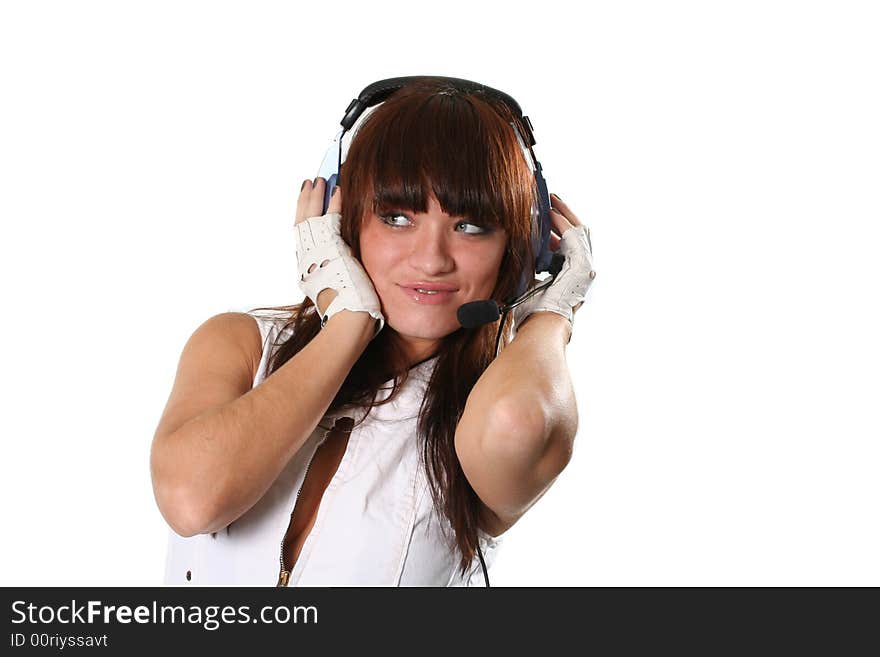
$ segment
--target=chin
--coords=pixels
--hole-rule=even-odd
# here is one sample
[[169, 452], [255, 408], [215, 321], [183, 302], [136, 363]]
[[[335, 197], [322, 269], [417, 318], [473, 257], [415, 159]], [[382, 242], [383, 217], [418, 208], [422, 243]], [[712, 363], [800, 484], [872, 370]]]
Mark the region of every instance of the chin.
[[430, 340], [438, 340], [445, 337], [459, 328], [461, 328], [456, 316], [444, 321], [441, 326], [436, 322], [431, 322], [425, 319], [415, 320], [410, 317], [402, 321], [390, 317], [386, 319], [387, 324], [399, 334], [411, 338]]

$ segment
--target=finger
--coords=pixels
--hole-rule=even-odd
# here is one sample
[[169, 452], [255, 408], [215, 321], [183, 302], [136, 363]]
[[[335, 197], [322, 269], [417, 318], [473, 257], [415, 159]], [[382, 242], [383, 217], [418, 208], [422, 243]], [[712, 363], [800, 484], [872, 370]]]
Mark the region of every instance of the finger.
[[579, 226], [581, 223], [577, 216], [570, 209], [559, 197], [552, 193], [550, 194], [551, 201], [551, 206], [563, 215], [573, 226]]
[[324, 193], [326, 185], [326, 181], [319, 177], [315, 179], [315, 183], [305, 203], [305, 207], [306, 217], [313, 217], [323, 215], [323, 205]]
[[332, 213], [336, 212], [341, 213], [342, 211], [342, 199], [341, 190], [338, 186], [334, 186], [334, 189], [328, 205], [327, 212]]
[[300, 194], [297, 199], [297, 204], [295, 216], [295, 223], [298, 223], [307, 217], [306, 212], [306, 203], [309, 197], [312, 182], [309, 178], [302, 183]]
[[558, 234], [562, 235], [567, 230], [572, 227], [572, 225], [565, 216], [558, 209], [551, 209], [550, 214], [553, 225], [556, 229]]

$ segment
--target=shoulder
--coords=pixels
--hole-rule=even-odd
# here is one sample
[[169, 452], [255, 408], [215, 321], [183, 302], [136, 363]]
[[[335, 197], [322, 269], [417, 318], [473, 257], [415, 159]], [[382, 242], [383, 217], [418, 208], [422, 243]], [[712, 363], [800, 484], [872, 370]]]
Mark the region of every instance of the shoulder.
[[197, 331], [202, 337], [219, 345], [224, 345], [226, 349], [236, 351], [245, 360], [254, 376], [262, 356], [263, 340], [259, 325], [255, 317], [243, 312], [223, 312], [209, 318], [198, 327]]

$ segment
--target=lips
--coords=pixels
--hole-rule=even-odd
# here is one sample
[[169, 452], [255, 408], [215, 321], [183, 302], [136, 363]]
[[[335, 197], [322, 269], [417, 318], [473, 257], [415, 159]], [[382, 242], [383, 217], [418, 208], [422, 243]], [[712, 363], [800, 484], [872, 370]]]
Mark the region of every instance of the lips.
[[418, 289], [428, 291], [440, 291], [449, 292], [456, 291], [458, 288], [451, 284], [423, 282], [410, 282], [401, 284], [401, 287], [417, 290]]
[[[450, 287], [445, 285], [441, 286], [438, 284], [424, 284], [426, 287], [421, 287], [422, 284], [407, 284], [407, 286], [399, 286], [403, 293], [412, 300], [420, 304], [431, 305], [436, 305], [445, 303], [454, 297], [457, 288], [445, 289]], [[417, 287], [409, 287], [409, 285], [417, 285]], [[424, 290], [420, 293], [419, 289]]]

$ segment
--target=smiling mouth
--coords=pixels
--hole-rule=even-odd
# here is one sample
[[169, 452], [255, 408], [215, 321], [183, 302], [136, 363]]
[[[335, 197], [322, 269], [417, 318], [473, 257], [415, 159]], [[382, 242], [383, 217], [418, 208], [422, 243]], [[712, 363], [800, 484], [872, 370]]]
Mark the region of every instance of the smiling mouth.
[[454, 290], [428, 290], [399, 286], [408, 298], [420, 304], [431, 305], [443, 303], [447, 302], [458, 291]]

